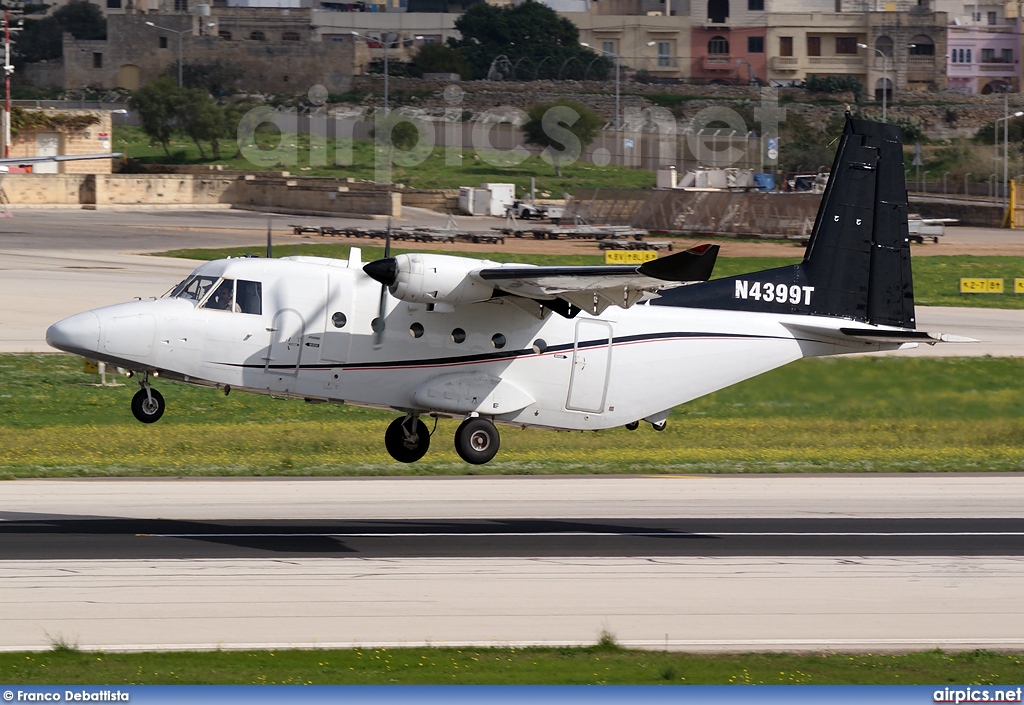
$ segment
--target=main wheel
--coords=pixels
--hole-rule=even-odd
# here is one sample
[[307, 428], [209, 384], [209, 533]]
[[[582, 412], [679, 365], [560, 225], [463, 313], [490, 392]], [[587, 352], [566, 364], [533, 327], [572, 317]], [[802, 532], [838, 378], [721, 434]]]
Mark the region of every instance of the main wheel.
[[455, 434], [455, 448], [460, 457], [465, 461], [472, 464], [485, 464], [495, 456], [499, 448], [500, 439], [498, 432], [493, 423], [488, 420], [480, 418], [468, 418], [458, 428]]
[[[411, 420], [407, 417], [401, 417], [393, 421], [389, 426], [385, 434], [385, 446], [390, 455], [397, 461], [405, 463], [412, 463], [422, 458], [428, 450], [430, 441], [430, 435], [425, 424], [418, 418]], [[412, 432], [407, 434], [407, 428]]]
[[639, 421], [636, 421], [625, 424], [625, 428], [631, 431], [637, 430], [639, 426]]
[[667, 420], [662, 420], [664, 421], [656, 422], [652, 423], [652, 426], [655, 431], [664, 431], [667, 425]]
[[150, 388], [151, 399], [147, 395], [146, 390], [141, 389], [134, 396], [131, 403], [132, 412], [136, 419], [143, 423], [153, 423], [160, 419], [165, 410], [165, 402], [161, 394], [155, 389]]

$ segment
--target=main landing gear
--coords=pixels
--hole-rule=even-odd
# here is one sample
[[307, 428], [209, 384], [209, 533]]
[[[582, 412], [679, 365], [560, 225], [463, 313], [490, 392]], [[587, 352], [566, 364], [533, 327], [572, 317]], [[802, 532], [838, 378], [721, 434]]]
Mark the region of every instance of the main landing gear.
[[141, 390], [134, 395], [131, 404], [132, 412], [136, 419], [143, 423], [153, 423], [160, 419], [167, 407], [161, 394], [150, 386], [148, 379], [149, 373], [144, 371], [140, 382]]
[[430, 435], [425, 424], [417, 416], [408, 415], [392, 421], [385, 434], [385, 446], [390, 455], [397, 461], [407, 463], [415, 462], [423, 457], [429, 448], [430, 440]]
[[[483, 464], [493, 459], [499, 448], [500, 442], [499, 434], [493, 423], [486, 419], [478, 417], [470, 417], [465, 419], [456, 431], [454, 440], [455, 450], [464, 461], [473, 464]], [[385, 446], [389, 454], [397, 461], [407, 463], [415, 462], [423, 457], [429, 448], [431, 434], [418, 416], [410, 414], [404, 417], [396, 419], [390, 424], [385, 434]]]

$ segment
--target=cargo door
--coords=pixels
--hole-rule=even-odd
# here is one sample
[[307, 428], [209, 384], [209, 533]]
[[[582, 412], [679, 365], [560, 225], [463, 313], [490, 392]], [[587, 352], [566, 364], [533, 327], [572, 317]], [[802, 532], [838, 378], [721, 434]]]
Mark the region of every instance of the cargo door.
[[576, 322], [576, 335], [573, 353], [573, 360], [566, 409], [598, 413], [603, 411], [611, 363], [612, 328], [610, 324], [604, 321], [580, 320]]

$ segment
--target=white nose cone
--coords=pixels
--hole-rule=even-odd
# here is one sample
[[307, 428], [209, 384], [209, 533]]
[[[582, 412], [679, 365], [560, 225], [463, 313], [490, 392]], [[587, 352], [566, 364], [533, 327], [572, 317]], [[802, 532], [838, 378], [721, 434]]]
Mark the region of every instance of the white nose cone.
[[72, 316], [50, 326], [46, 333], [46, 341], [48, 345], [63, 351], [79, 354], [97, 351], [99, 346], [100, 330], [100, 320], [94, 312], [86, 312]]

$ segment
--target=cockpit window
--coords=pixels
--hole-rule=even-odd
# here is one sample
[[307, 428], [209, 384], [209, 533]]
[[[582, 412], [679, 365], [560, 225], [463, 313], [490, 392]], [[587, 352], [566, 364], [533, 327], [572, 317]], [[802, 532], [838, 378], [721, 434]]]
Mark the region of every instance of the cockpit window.
[[260, 282], [241, 280], [223, 279], [203, 305], [203, 308], [260, 315], [262, 311], [262, 288]]
[[240, 307], [234, 301], [234, 280], [228, 279], [223, 279], [212, 294], [203, 305], [204, 308], [217, 310], [232, 311], [236, 312], [240, 311]]
[[169, 297], [186, 299], [195, 302], [201, 301], [216, 283], [220, 277], [200, 276], [190, 276], [171, 291]]

